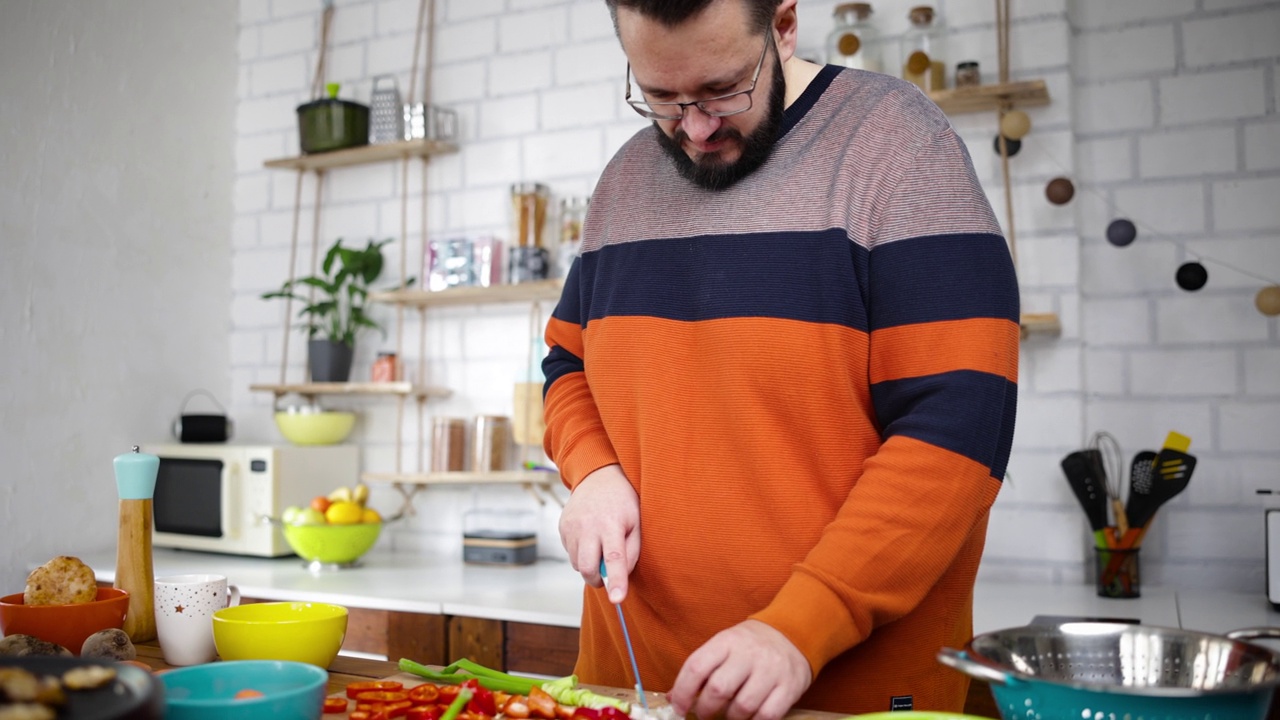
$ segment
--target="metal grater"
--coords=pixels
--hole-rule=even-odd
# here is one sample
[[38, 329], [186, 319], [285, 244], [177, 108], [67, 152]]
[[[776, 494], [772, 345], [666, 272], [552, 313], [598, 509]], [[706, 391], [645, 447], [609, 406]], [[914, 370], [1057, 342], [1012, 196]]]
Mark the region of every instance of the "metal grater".
[[370, 104], [369, 140], [371, 144], [394, 142], [404, 139], [404, 121], [401, 98], [394, 75], [384, 74], [374, 78]]

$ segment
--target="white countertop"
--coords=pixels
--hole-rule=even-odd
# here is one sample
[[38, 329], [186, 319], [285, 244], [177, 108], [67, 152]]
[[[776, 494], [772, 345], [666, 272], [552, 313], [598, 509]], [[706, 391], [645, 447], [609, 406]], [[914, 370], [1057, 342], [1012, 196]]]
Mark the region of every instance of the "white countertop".
[[[154, 576], [196, 573], [225, 574], [244, 596], [258, 599], [327, 602], [353, 607], [494, 619], [578, 628], [581, 617], [583, 580], [565, 561], [543, 560], [524, 566], [495, 566], [464, 564], [459, 557], [416, 553], [404, 554], [374, 551], [362, 557], [358, 567], [313, 572], [297, 557], [266, 559], [157, 548], [153, 552]], [[114, 582], [115, 554], [85, 554], [78, 557], [93, 568], [99, 581]]]
[[[578, 628], [581, 614], [583, 581], [565, 561], [541, 560], [526, 566], [467, 565], [454, 555], [373, 551], [361, 559], [359, 567], [313, 572], [297, 557], [266, 559], [157, 548], [152, 552], [155, 576], [192, 573], [223, 573], [247, 597], [269, 600], [330, 602], [351, 607], [471, 617]], [[1132, 620], [1147, 625], [1191, 629], [1219, 633], [1250, 626], [1280, 626], [1280, 613], [1272, 609], [1264, 594], [1244, 595], [1144, 586], [1138, 599], [1110, 599], [1097, 596], [1092, 585], [1049, 585], [979, 582], [974, 591], [974, 635], [1027, 624], [1037, 616]], [[78, 556], [92, 567], [101, 581], [114, 581], [115, 554], [89, 553]]]

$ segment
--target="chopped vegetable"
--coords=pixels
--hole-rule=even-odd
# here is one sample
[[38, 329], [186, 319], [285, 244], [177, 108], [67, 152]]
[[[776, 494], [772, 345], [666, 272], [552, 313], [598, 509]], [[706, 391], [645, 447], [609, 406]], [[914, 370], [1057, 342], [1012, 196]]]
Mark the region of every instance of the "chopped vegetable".
[[395, 681], [377, 680], [375, 681], [363, 681], [350, 683], [346, 688], [346, 694], [348, 698], [354, 699], [361, 693], [371, 691], [398, 691], [403, 689], [403, 684]]
[[325, 699], [323, 705], [323, 712], [326, 714], [334, 714], [347, 712], [348, 706], [348, 702], [346, 698], [339, 696], [332, 696]]
[[[438, 672], [407, 658], [399, 660], [399, 669], [438, 683], [459, 684], [474, 679], [480, 687], [490, 690], [529, 696], [534, 688], [539, 688], [560, 704], [593, 708], [614, 707], [627, 714], [630, 710], [630, 704], [620, 699], [595, 693], [584, 688], [577, 688], [577, 675], [572, 675], [552, 681], [537, 680], [508, 674], [482, 666], [464, 658], [456, 661]], [[529, 704], [530, 715], [551, 719], [557, 717], [554, 711], [549, 715], [540, 715], [534, 704]]]

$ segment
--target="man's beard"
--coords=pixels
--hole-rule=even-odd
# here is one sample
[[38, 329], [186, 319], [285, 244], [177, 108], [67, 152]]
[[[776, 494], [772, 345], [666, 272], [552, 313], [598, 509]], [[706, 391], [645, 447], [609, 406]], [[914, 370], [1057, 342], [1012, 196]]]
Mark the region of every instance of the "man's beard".
[[[721, 160], [715, 152], [695, 162], [681, 146], [688, 136], [683, 130], [677, 130], [674, 137], [670, 137], [657, 126], [659, 143], [672, 160], [683, 177], [705, 189], [720, 190], [727, 188], [756, 170], [767, 160], [776, 142], [784, 111], [785, 85], [781, 64], [775, 54], [772, 80], [768, 98], [767, 113], [757, 128], [745, 137], [735, 128], [724, 124], [707, 139], [710, 144], [725, 139], [736, 140], [741, 149], [740, 159], [730, 163]], [[684, 112], [702, 112], [693, 107]]]

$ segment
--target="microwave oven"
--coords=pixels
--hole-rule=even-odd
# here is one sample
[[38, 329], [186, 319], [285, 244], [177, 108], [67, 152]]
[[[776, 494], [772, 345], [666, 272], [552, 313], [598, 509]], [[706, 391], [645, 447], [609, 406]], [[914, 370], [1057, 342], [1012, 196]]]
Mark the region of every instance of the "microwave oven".
[[355, 485], [359, 478], [359, 447], [352, 445], [305, 446], [219, 444], [170, 444], [145, 446], [141, 449], [160, 458], [153, 501], [153, 546], [263, 557], [280, 557], [294, 554], [275, 524], [289, 505], [306, 506], [315, 495], [326, 495], [338, 487]]

